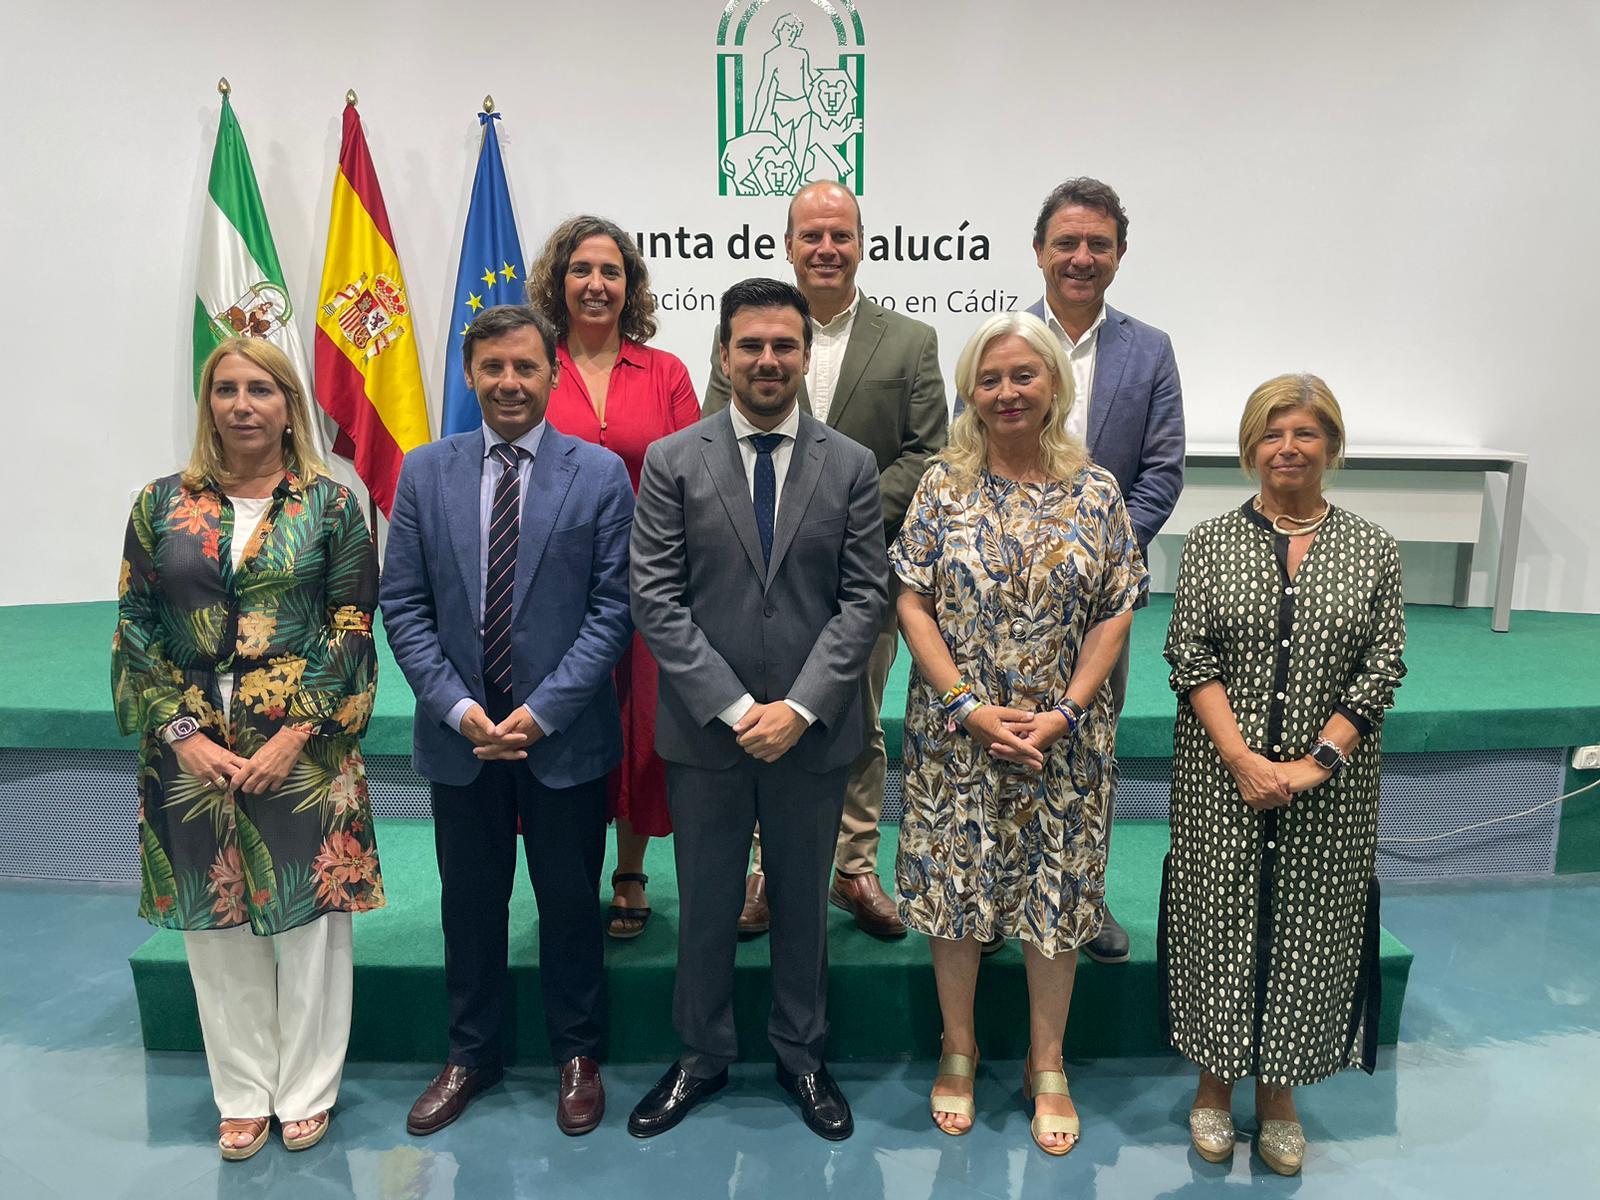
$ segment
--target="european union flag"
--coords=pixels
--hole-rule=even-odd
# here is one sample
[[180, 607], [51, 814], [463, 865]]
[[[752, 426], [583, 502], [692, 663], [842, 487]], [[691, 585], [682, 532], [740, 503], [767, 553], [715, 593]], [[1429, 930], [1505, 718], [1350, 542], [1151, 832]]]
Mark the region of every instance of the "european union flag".
[[524, 302], [523, 259], [493, 120], [499, 119], [499, 112], [480, 112], [483, 136], [464, 233], [446, 360], [441, 437], [480, 427], [482, 414], [476, 397], [464, 381], [461, 352], [464, 334], [473, 317], [483, 309], [500, 304]]

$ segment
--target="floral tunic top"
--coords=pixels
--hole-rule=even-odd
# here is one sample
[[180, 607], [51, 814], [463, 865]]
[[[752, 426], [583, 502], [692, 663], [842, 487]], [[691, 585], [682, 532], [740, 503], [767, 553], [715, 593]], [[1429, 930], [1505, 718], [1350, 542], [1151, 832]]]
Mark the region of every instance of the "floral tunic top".
[[[364, 911], [385, 904], [359, 741], [373, 709], [377, 667], [371, 628], [378, 584], [376, 555], [365, 518], [349, 489], [324, 477], [306, 485], [287, 471], [236, 572], [232, 566], [233, 504], [213, 483], [191, 492], [175, 474], [145, 486], [129, 518], [119, 585], [119, 623], [113, 640], [112, 691], [121, 731], [141, 734], [138, 786], [142, 884], [140, 914], [157, 926], [196, 930], [248, 925], [258, 934], [282, 933], [331, 911]], [[267, 795], [237, 794], [185, 773], [159, 731], [181, 714], [197, 718], [205, 735], [249, 758], [285, 725], [311, 733], [285, 784]], [[234, 680], [231, 713], [225, 718], [218, 679], [226, 673]]]
[[[1002, 934], [1028, 941], [1049, 957], [1094, 938], [1102, 921], [1107, 828], [1115, 789], [1114, 720], [1110, 683], [1103, 685], [1073, 736], [1063, 738], [1047, 752], [1043, 773], [1028, 773], [993, 760], [965, 731], [950, 731], [933, 688], [914, 668], [909, 687], [904, 741], [905, 805], [896, 868], [899, 913], [908, 926], [943, 939]], [[1148, 589], [1148, 578], [1120, 492], [1108, 471], [1089, 465], [1069, 481], [1023, 485], [987, 474], [961, 483], [938, 461], [924, 474], [889, 560], [906, 587], [933, 598], [940, 632], [960, 673], [982, 702], [1033, 710], [1047, 710], [1063, 700], [1086, 634], [1098, 623], [1132, 609]]]

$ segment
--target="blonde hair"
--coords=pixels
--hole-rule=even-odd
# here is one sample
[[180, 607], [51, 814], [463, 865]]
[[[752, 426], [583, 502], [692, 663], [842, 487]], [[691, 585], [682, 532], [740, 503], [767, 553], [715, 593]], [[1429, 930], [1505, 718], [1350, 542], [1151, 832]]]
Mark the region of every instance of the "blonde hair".
[[947, 446], [938, 457], [958, 479], [969, 480], [978, 476], [988, 463], [988, 433], [973, 402], [981, 361], [990, 344], [1004, 336], [1020, 336], [1043, 360], [1052, 378], [1052, 401], [1040, 433], [1040, 464], [1047, 478], [1068, 481], [1089, 461], [1085, 446], [1067, 432], [1066, 421], [1075, 399], [1071, 366], [1057, 338], [1038, 317], [1026, 312], [998, 314], [985, 321], [968, 341], [957, 360], [955, 380], [958, 393], [968, 401], [951, 424]]
[[195, 492], [213, 481], [220, 483], [228, 476], [223, 448], [210, 402], [215, 373], [222, 360], [230, 356], [242, 357], [271, 376], [285, 398], [289, 429], [284, 436], [283, 457], [285, 467], [295, 473], [304, 485], [329, 472], [312, 442], [309, 406], [302, 386], [287, 355], [275, 345], [259, 338], [228, 337], [214, 348], [203, 364], [200, 380], [195, 437], [188, 464], [182, 475], [182, 485]]
[[1272, 420], [1281, 413], [1299, 409], [1309, 410], [1317, 419], [1328, 439], [1329, 447], [1329, 470], [1336, 468], [1342, 459], [1345, 442], [1345, 434], [1341, 408], [1328, 386], [1320, 377], [1307, 373], [1279, 375], [1259, 385], [1248, 398], [1240, 421], [1239, 434], [1240, 463], [1246, 475], [1254, 477], [1253, 458]]

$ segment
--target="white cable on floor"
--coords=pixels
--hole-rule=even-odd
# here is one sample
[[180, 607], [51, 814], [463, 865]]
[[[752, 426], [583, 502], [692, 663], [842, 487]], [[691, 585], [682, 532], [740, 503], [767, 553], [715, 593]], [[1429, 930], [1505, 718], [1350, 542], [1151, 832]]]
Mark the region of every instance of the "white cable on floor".
[[1548, 800], [1517, 813], [1502, 815], [1437, 834], [1412, 838], [1378, 838], [1378, 845], [1412, 845], [1439, 841], [1500, 823], [1523, 818], [1600, 786], [1600, 778], [1565, 795]]

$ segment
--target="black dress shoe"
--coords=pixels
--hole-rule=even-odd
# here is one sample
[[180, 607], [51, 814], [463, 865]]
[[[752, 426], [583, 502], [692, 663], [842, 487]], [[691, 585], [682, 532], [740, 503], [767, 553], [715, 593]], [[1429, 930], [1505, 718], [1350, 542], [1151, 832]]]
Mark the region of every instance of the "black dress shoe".
[[804, 1121], [811, 1130], [827, 1140], [837, 1141], [848, 1139], [853, 1132], [853, 1118], [846, 1099], [825, 1066], [819, 1067], [817, 1071], [798, 1075], [787, 1070], [780, 1061], [776, 1069], [776, 1077], [781, 1086], [799, 1101]]
[[1116, 920], [1107, 905], [1101, 930], [1095, 938], [1084, 946], [1084, 953], [1094, 961], [1109, 964], [1126, 963], [1130, 958], [1130, 945], [1127, 933]]
[[714, 1076], [701, 1078], [689, 1074], [676, 1062], [657, 1082], [633, 1110], [628, 1119], [628, 1131], [633, 1136], [643, 1138], [660, 1134], [676, 1126], [698, 1102], [724, 1088], [728, 1081], [728, 1071], [724, 1069]]

